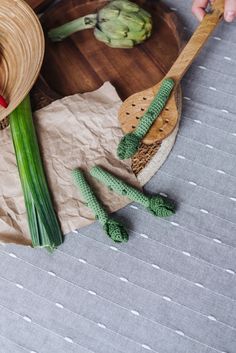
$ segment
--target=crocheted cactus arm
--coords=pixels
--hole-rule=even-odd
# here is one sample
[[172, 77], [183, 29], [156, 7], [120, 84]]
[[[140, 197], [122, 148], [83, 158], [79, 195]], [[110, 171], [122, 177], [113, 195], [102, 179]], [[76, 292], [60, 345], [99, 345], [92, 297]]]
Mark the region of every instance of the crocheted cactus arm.
[[141, 204], [154, 215], [160, 217], [164, 217], [172, 215], [174, 212], [174, 205], [169, 201], [163, 197], [159, 195], [157, 196], [153, 196], [149, 197], [147, 196], [137, 189], [128, 184], [106, 171], [100, 167], [96, 166], [90, 170], [91, 175], [105, 185], [111, 190], [121, 195], [127, 196], [131, 200]]
[[72, 173], [73, 178], [75, 183], [79, 188], [84, 199], [87, 203], [87, 206], [92, 210], [94, 214], [96, 219], [102, 224], [104, 230], [109, 237], [115, 242], [128, 242], [128, 235], [122, 224], [114, 220], [110, 219], [107, 213], [104, 209], [100, 202], [99, 202], [92, 189], [86, 180], [84, 175], [82, 171], [76, 168]]
[[159, 90], [147, 110], [139, 121], [139, 123], [134, 131], [123, 136], [118, 146], [117, 152], [118, 158], [122, 160], [127, 159], [133, 156], [138, 150], [140, 144], [142, 140], [148, 132], [153, 124], [164, 108], [176, 83], [170, 78], [166, 78], [168, 79], [163, 80], [162, 84]]

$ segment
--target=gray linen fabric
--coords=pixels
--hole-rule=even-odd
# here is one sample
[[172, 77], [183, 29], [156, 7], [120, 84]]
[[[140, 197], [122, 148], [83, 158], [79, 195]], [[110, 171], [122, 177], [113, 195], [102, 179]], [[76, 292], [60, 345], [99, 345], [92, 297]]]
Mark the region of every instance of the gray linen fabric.
[[[178, 202], [178, 213], [169, 219], [156, 219], [138, 205], [131, 205], [117, 213], [117, 217], [127, 223], [131, 235], [129, 243], [124, 245], [115, 245], [105, 237], [97, 223], [67, 237], [64, 245], [51, 256], [44, 251], [15, 246], [0, 246], [0, 353], [207, 353], [236, 353], [236, 151], [236, 24], [229, 25], [224, 23], [219, 28], [183, 80], [184, 99], [182, 121], [177, 141], [173, 150], [163, 167], [148, 184], [146, 189], [152, 193], [163, 192]], [[190, 0], [176, 1], [165, 1], [176, 10], [183, 19], [186, 35], [190, 35], [196, 25], [190, 11], [191, 4]]]

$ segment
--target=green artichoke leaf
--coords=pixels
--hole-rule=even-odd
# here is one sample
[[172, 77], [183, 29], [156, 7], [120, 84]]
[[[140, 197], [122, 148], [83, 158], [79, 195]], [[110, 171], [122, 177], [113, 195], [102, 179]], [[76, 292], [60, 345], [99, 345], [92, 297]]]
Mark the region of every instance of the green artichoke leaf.
[[144, 19], [150, 20], [152, 16], [151, 15], [151, 14], [142, 8], [139, 9], [139, 14], [141, 14]]
[[122, 39], [127, 37], [128, 27], [125, 25], [117, 21], [106, 21], [105, 22], [101, 22], [98, 26], [101, 31], [109, 38], [114, 39]]
[[139, 12], [140, 8], [137, 4], [127, 0], [115, 0], [111, 2], [110, 5], [114, 6], [119, 9], [126, 12]]
[[120, 12], [120, 10], [113, 6], [110, 6], [108, 5], [100, 10], [99, 9], [98, 16], [98, 21], [108, 20], [112, 20], [118, 17]]
[[147, 38], [149, 38], [151, 36], [152, 28], [152, 23], [150, 22], [148, 23], [146, 23], [145, 26], [145, 30], [147, 34]]
[[146, 29], [144, 29], [142, 30], [137, 32], [133, 31], [129, 31], [127, 37], [129, 39], [133, 40], [138, 43], [141, 41], [144, 41], [148, 36], [147, 31], [146, 33]]
[[99, 29], [100, 28], [95, 27], [94, 31], [94, 35], [96, 39], [106, 44], [109, 44], [110, 43], [109, 38], [105, 35], [106, 34]]
[[123, 49], [133, 48], [134, 44], [135, 43], [131, 40], [126, 38], [122, 39], [111, 39], [109, 44], [107, 45], [113, 48], [125, 48]]
[[136, 32], [141, 30], [144, 28], [145, 22], [138, 14], [123, 12], [123, 11], [119, 14], [118, 18], [119, 20], [122, 24], [126, 24], [129, 28], [130, 31], [136, 31]]

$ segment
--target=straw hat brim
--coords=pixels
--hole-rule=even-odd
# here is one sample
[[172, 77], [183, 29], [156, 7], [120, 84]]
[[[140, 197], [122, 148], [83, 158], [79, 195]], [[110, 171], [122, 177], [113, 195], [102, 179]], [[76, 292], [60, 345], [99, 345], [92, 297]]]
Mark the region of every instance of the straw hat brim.
[[0, 94], [4, 96], [9, 104], [7, 109], [0, 107], [0, 121], [9, 115], [21, 102], [31, 89], [38, 76], [42, 64], [44, 53], [44, 34], [40, 23], [36, 15], [26, 2], [22, 0], [1, 0], [0, 3]]

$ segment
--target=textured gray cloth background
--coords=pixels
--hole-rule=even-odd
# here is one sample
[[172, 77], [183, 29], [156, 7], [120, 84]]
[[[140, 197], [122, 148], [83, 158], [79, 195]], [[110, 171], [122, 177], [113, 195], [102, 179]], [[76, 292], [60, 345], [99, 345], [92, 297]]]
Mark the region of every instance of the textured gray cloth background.
[[[136, 204], [117, 212], [117, 217], [127, 223], [131, 236], [128, 244], [116, 246], [106, 238], [98, 225], [94, 224], [76, 234], [67, 237], [64, 245], [51, 256], [44, 251], [15, 246], [0, 246], [0, 353], [206, 353], [236, 353], [236, 146], [236, 24], [229, 25], [224, 22], [211, 39], [183, 81], [184, 101], [182, 120], [177, 142], [167, 161], [146, 188], [152, 192], [163, 192], [178, 202], [178, 213], [170, 219], [156, 219]], [[191, 0], [177, 1], [165, 1], [175, 8], [184, 21], [186, 34], [190, 35], [196, 25], [190, 11]]]

